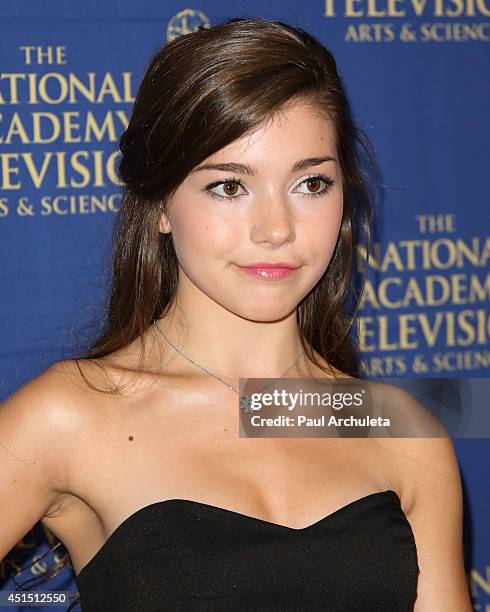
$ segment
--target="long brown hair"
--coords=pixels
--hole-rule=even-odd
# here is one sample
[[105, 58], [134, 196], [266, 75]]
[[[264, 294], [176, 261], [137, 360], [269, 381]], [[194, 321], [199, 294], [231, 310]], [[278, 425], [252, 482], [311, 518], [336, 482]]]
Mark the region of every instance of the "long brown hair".
[[289, 103], [299, 99], [310, 102], [333, 122], [344, 195], [344, 209], [338, 240], [328, 268], [322, 278], [297, 307], [297, 318], [303, 348], [310, 359], [325, 371], [312, 352], [311, 346], [332, 366], [349, 375], [360, 376], [358, 346], [349, 334], [359, 303], [360, 293], [353, 278], [355, 243], [364, 236], [368, 254], [373, 192], [363, 176], [356, 145], [361, 143], [374, 178], [374, 153], [366, 135], [353, 124], [346, 95], [332, 54], [313, 36], [301, 29], [282, 22], [251, 18], [235, 18], [174, 39], [163, 46], [152, 56], [137, 93], [130, 121], [119, 142], [121, 157], [118, 170], [123, 187], [122, 201], [115, 228], [112, 268], [112, 283], [105, 328], [78, 359], [94, 359], [106, 356], [138, 339], [156, 319], [165, 315], [171, 305], [178, 281], [178, 262], [171, 235], [158, 232], [158, 221], [169, 199], [192, 169], [209, 156], [269, 120]]

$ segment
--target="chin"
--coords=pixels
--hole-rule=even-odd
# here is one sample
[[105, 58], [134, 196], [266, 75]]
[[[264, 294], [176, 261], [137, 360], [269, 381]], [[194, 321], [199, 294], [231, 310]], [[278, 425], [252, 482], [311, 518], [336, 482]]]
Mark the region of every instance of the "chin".
[[270, 323], [274, 322], [278, 322], [288, 317], [295, 309], [294, 305], [291, 307], [279, 310], [276, 306], [276, 308], [264, 307], [264, 309], [259, 309], [255, 308], [251, 310], [241, 309], [238, 311], [234, 311], [237, 315], [245, 319], [256, 322], [266, 322]]

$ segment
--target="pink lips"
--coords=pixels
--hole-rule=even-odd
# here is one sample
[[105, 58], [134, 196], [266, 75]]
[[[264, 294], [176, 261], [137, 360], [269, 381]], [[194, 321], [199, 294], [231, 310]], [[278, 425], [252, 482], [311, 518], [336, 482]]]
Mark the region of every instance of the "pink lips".
[[298, 269], [292, 265], [285, 262], [271, 263], [259, 262], [261, 263], [255, 263], [248, 266], [238, 266], [238, 268], [249, 275], [259, 278], [269, 280], [273, 280], [285, 278], [291, 275]]

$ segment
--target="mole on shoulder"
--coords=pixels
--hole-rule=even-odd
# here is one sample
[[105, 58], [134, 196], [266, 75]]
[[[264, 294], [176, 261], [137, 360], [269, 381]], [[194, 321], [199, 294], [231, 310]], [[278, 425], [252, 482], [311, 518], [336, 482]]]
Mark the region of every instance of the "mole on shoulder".
[[131, 435], [127, 438], [131, 441], [133, 441], [133, 439], [134, 439], [132, 435]]

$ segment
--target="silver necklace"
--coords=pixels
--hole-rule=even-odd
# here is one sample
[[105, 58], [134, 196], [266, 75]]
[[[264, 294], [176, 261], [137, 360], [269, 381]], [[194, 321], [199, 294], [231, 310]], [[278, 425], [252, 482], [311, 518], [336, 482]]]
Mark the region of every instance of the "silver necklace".
[[[253, 409], [251, 408], [252, 396], [245, 394], [241, 396], [239, 391], [234, 386], [229, 384], [220, 377], [203, 366], [197, 363], [188, 356], [180, 349], [173, 344], [159, 328], [154, 320], [155, 327], [168, 343], [179, 353], [190, 362], [213, 377], [217, 379], [240, 396], [240, 409], [246, 413], [253, 412]], [[283, 374], [268, 384], [258, 392], [262, 391], [285, 376], [299, 361], [305, 350], [301, 350], [297, 355], [291, 364], [283, 373]]]

